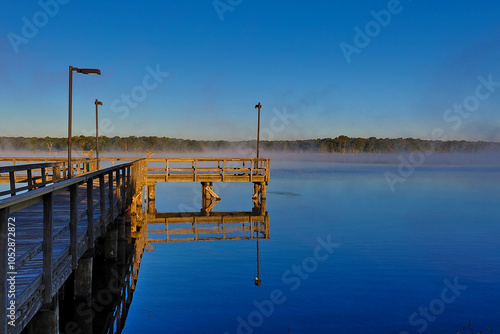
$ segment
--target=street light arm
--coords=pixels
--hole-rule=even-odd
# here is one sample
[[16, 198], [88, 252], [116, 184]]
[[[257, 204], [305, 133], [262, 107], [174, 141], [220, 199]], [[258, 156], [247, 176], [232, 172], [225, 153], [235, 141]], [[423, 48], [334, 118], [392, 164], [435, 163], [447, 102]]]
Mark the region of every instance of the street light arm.
[[86, 69], [77, 69], [78, 74], [79, 73], [86, 74], [97, 75], [101, 75], [101, 70], [99, 69], [90, 69], [84, 68]]
[[101, 75], [101, 70], [99, 69], [80, 68], [70, 66], [70, 70], [72, 71], [76, 71], [78, 73], [94, 75]]

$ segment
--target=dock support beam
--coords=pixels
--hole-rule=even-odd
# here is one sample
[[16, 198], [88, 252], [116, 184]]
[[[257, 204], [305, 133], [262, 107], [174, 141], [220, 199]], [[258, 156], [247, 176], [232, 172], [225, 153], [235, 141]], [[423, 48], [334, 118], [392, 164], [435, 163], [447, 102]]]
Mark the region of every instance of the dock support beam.
[[210, 182], [201, 182], [202, 188], [202, 212], [206, 212], [207, 209], [210, 205], [212, 201], [212, 199], [211, 195], [208, 191], [208, 187], [212, 186], [211, 185]]
[[51, 303], [39, 310], [31, 320], [28, 325], [27, 329], [28, 334], [59, 334], [59, 299], [57, 293], [53, 298]]
[[253, 211], [257, 213], [258, 212], [266, 212], [266, 208], [267, 186], [265, 182], [254, 182], [252, 199], [254, 207], [253, 206]]
[[115, 222], [114, 222], [110, 225], [111, 229], [107, 231], [106, 235], [105, 236], [105, 259], [108, 261], [114, 261], [117, 259], [118, 239], [118, 229]]
[[148, 205], [147, 207], [148, 213], [154, 213], [155, 209], [155, 197], [156, 189], [155, 184], [151, 184], [153, 185], [148, 185], [147, 190], [148, 188]]
[[207, 215], [212, 211], [214, 206], [220, 201], [220, 197], [214, 192], [213, 187], [213, 182], [201, 182], [202, 188], [202, 207], [201, 212]]
[[78, 261], [78, 266], [75, 272], [74, 293], [74, 299], [79, 300], [90, 300], [92, 293], [92, 283], [93, 259], [92, 252], [88, 252]]

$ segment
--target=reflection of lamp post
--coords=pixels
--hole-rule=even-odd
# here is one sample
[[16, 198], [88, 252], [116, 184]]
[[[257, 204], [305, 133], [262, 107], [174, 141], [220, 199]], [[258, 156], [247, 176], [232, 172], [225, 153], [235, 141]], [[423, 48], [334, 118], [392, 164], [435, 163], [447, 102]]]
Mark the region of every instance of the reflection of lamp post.
[[97, 169], [100, 169], [99, 150], [99, 142], [98, 137], [99, 139], [98, 130], [98, 107], [99, 105], [103, 105], [103, 103], [97, 99], [95, 100], [96, 112], [96, 153], [97, 165]]
[[257, 286], [259, 286], [261, 285], [260, 272], [259, 251], [259, 234], [258, 225], [257, 228], [257, 276], [254, 280], [254, 284]]
[[254, 107], [257, 109], [258, 109], [258, 123], [257, 140], [257, 160], [259, 157], [259, 151], [260, 133], [260, 111], [262, 106], [260, 102]]
[[72, 177], [71, 149], [72, 135], [72, 81], [73, 71], [76, 71], [78, 73], [87, 74], [100, 75], [101, 71], [98, 69], [80, 69], [75, 67], [69, 66], [69, 105], [68, 128], [68, 178]]

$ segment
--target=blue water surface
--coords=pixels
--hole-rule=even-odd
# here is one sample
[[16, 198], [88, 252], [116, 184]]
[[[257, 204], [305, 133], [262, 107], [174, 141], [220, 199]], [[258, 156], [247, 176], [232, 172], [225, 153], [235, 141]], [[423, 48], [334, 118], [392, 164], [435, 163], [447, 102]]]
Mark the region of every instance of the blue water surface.
[[[270, 240], [260, 240], [260, 288], [253, 283], [256, 272], [256, 241], [252, 240], [205, 241], [155, 244], [156, 249], [143, 255], [136, 289], [124, 333], [430, 333], [454, 333], [470, 320], [476, 332], [491, 326], [496, 333], [500, 328], [500, 244], [498, 240], [500, 233], [500, 168], [492, 167], [423, 166], [398, 181], [392, 190], [386, 179], [387, 171], [399, 175], [398, 166], [353, 164], [282, 162], [273, 162], [267, 198], [267, 207], [270, 218]], [[200, 209], [201, 187], [199, 183], [157, 184], [156, 207], [159, 212], [173, 212]], [[213, 185], [222, 199], [215, 211], [251, 211], [251, 183]]]

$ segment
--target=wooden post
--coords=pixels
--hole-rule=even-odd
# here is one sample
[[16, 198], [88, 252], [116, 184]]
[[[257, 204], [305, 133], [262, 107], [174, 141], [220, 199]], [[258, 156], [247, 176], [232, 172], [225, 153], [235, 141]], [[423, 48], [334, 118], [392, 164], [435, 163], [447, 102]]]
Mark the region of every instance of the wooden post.
[[106, 202], [105, 185], [104, 174], [100, 174], [99, 177], [99, 190], [100, 196], [99, 194], [100, 204], [100, 213], [101, 231], [101, 235], [104, 235], [106, 231], [106, 220], [107, 222], [106, 215]]
[[32, 174], [32, 170], [30, 169], [27, 170], [28, 187], [28, 191], [32, 190], [33, 184]]
[[113, 223], [111, 229], [107, 231], [106, 235], [105, 236], [105, 259], [108, 260], [114, 261], [117, 259], [118, 239], [118, 230], [117, 226]]
[[53, 193], [51, 192], [43, 196], [43, 240], [42, 244], [43, 258], [43, 265], [42, 282], [44, 286], [43, 299], [43, 303], [49, 304], [52, 300], [52, 288], [53, 246]]
[[165, 181], [168, 182], [169, 174], [169, 161], [170, 160], [166, 159], [166, 172]]
[[118, 206], [119, 211], [121, 211], [122, 207], [121, 208], [122, 203], [121, 198], [121, 183], [120, 168], [116, 169], [116, 199]]
[[52, 170], [52, 181], [53, 183], [57, 183], [60, 177], [60, 167], [53, 167]]
[[28, 324], [27, 328], [27, 332], [31, 334], [59, 334], [59, 298], [57, 294], [52, 298], [50, 302], [44, 306], [39, 310]]
[[193, 167], [193, 181], [196, 182], [197, 180], [197, 159], [193, 159], [193, 163], [192, 161]]
[[148, 204], [147, 209], [148, 207], [148, 213], [154, 213], [155, 207], [155, 184], [153, 184], [148, 186]]
[[126, 170], [127, 169], [123, 168], [121, 170], [120, 176], [121, 175], [121, 198], [121, 211], [123, 211], [126, 205], [126, 194], [127, 190], [126, 175]]
[[15, 177], [15, 172], [11, 171], [10, 173], [9, 171], [10, 184], [11, 196], [15, 196], [16, 194], [15, 184], [16, 179], [15, 181], [16, 175]]
[[41, 168], [41, 172], [42, 182], [41, 187], [45, 187], [46, 183], [47, 183], [46, 172], [46, 168], [44, 167]]
[[94, 212], [93, 207], [94, 209], [93, 196], [93, 179], [91, 178], [87, 180], [87, 228], [88, 244], [88, 248], [93, 250], [94, 246]]
[[72, 269], [74, 270], [78, 267], [77, 240], [77, 222], [78, 218], [77, 205], [77, 189], [78, 185], [76, 183], [70, 187], [70, 252], [72, 256]]
[[128, 201], [130, 201], [130, 197], [134, 194], [132, 192], [131, 179], [131, 167], [129, 166], [127, 166], [127, 195]]
[[113, 188], [113, 171], [110, 171], [108, 174], [108, 192], [109, 212], [109, 222], [112, 222], [114, 219], [114, 207]]
[[92, 277], [93, 259], [92, 252], [88, 252], [80, 258], [78, 267], [74, 273], [74, 298], [78, 300], [90, 300], [92, 296]]
[[8, 294], [7, 293], [7, 252], [8, 228], [9, 208], [0, 209], [0, 296], [3, 296], [2, 300], [0, 300], [0, 332], [7, 333], [7, 299]]

